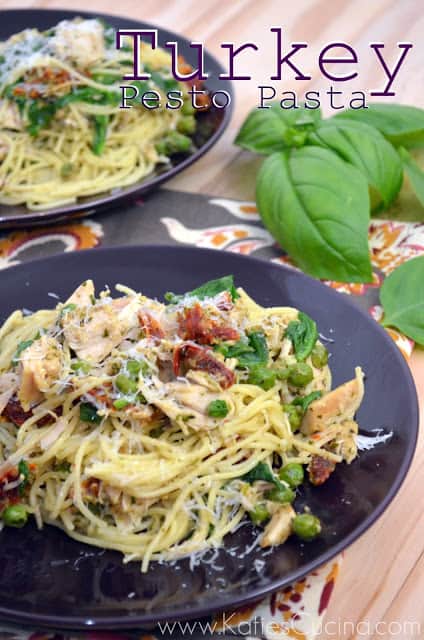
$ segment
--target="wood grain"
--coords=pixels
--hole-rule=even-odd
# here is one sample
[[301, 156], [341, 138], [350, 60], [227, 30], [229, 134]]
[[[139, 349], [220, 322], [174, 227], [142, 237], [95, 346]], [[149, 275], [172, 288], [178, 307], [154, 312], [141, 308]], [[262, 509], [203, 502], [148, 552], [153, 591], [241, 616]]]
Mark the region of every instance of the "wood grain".
[[[193, 39], [204, 41], [211, 52], [225, 63], [224, 51], [218, 46], [225, 41], [256, 41], [261, 51], [247, 55], [243, 71], [249, 70], [253, 76], [251, 82], [238, 82], [235, 89], [236, 106], [233, 119], [227, 131], [215, 148], [191, 168], [168, 184], [171, 188], [250, 200], [254, 198], [255, 175], [259, 164], [259, 159], [238, 149], [232, 144], [237, 130], [249, 109], [257, 105], [257, 84], [275, 84], [279, 91], [324, 90], [328, 84], [318, 75], [316, 62], [318, 53], [329, 41], [343, 41], [352, 44], [358, 52], [360, 63], [360, 76], [343, 87], [345, 93], [362, 88], [383, 86], [385, 77], [369, 50], [369, 42], [384, 42], [390, 64], [397, 58], [396, 42], [411, 42], [415, 45], [395, 85], [396, 101], [424, 107], [423, 81], [424, 55], [421, 43], [424, 26], [424, 14], [420, 0], [306, 0], [287, 2], [280, 0], [238, 0], [226, 3], [209, 0], [143, 0], [90, 0], [76, 0], [68, 3], [69, 8], [105, 12], [145, 20], [180, 32]], [[397, 498], [373, 527], [347, 551], [342, 571], [326, 619], [339, 625], [345, 621], [352, 623], [347, 629], [323, 633], [320, 639], [329, 638], [397, 638], [407, 640], [424, 636], [424, 611], [423, 602], [424, 580], [424, 436], [422, 431], [412, 468]], [[313, 78], [307, 82], [296, 82], [288, 77], [284, 83], [274, 83], [268, 79], [274, 63], [274, 44], [269, 30], [271, 26], [283, 26], [286, 42], [305, 41], [310, 45], [301, 62]], [[424, 415], [424, 350], [416, 350], [410, 362], [421, 402], [421, 415]], [[65, 0], [22, 1], [0, 0], [0, 8], [30, 7], [63, 8]], [[407, 192], [404, 201], [409, 219], [422, 219], [422, 211]], [[406, 627], [401, 631], [389, 622], [405, 624], [409, 621], [421, 624], [421, 635]], [[352, 632], [351, 625], [369, 620], [371, 631], [367, 634], [362, 626]], [[377, 623], [386, 624], [386, 633], [381, 625], [375, 633], [371, 630]]]

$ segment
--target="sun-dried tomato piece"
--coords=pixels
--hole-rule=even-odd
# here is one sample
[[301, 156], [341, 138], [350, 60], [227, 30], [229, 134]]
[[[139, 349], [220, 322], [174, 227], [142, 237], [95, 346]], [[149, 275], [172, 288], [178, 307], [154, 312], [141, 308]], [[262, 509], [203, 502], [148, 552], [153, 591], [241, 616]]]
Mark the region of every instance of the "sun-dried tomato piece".
[[308, 467], [309, 479], [313, 485], [318, 486], [326, 482], [329, 477], [336, 467], [335, 463], [327, 459], [314, 454]]
[[138, 314], [140, 325], [144, 332], [147, 338], [155, 338], [160, 339], [164, 338], [165, 334], [158, 321], [150, 314], [148, 312], [140, 311]]
[[191, 343], [185, 343], [175, 348], [173, 363], [175, 376], [183, 376], [190, 370], [196, 370], [203, 371], [216, 378], [221, 387], [225, 389], [234, 384], [235, 380], [234, 372], [227, 367], [215, 357], [210, 349]]
[[97, 498], [99, 497], [101, 481], [98, 479], [94, 477], [90, 477], [82, 483], [85, 490], [87, 494], [93, 497]]
[[108, 392], [110, 390], [112, 390], [112, 383], [106, 381], [103, 388], [96, 387], [89, 390], [86, 395], [90, 396], [96, 401], [94, 402], [100, 403], [104, 405], [109, 408], [111, 408], [113, 404], [112, 400]]
[[[3, 416], [12, 422], [17, 426], [21, 426], [26, 420], [33, 416], [33, 412], [31, 409], [28, 411], [24, 411], [21, 404], [18, 399], [12, 397], [9, 401], [3, 411], [2, 416]], [[56, 420], [54, 416], [49, 413], [38, 420], [36, 424], [40, 427], [47, 426], [54, 423]], [[56, 417], [60, 417], [63, 412], [63, 406], [58, 406], [54, 411]]]
[[24, 411], [20, 402], [15, 398], [11, 398], [4, 409], [2, 415], [17, 426], [20, 426], [33, 415], [32, 410]]
[[185, 340], [192, 340], [200, 344], [209, 345], [222, 341], [237, 341], [240, 337], [238, 331], [231, 327], [225, 326], [209, 317], [207, 313], [197, 302], [192, 307], [184, 309], [179, 315], [178, 321], [179, 323], [178, 335]]

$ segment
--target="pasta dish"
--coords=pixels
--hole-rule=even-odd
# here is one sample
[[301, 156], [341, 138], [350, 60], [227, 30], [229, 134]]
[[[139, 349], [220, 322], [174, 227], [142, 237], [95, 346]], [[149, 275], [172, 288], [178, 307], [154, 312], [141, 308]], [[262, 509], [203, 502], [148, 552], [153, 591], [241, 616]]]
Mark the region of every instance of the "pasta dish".
[[225, 276], [182, 295], [167, 293], [165, 304], [119, 284], [117, 298], [107, 289], [97, 295], [91, 279], [81, 284], [67, 301], [50, 310], [40, 310], [29, 315], [15, 310], [0, 330], [0, 521], [3, 526], [23, 526], [32, 515], [38, 526], [56, 525], [78, 541], [123, 552], [127, 561], [139, 560], [145, 572], [152, 560], [170, 561], [222, 545], [225, 536], [250, 519], [263, 547], [283, 544], [292, 533], [303, 540], [313, 540], [326, 525], [307, 509], [296, 514], [296, 492], [303, 482], [322, 485], [340, 462], [350, 463], [357, 455], [355, 414], [364, 396], [363, 375], [359, 366], [353, 379], [332, 390], [327, 350], [319, 339], [314, 319], [292, 307], [260, 307], [241, 288], [235, 289], [232, 276]]
[[[131, 70], [133, 62], [133, 45], [128, 41], [119, 51], [115, 48], [115, 30], [98, 19], [76, 19], [71, 21], [65, 20], [48, 30], [26, 29], [0, 44], [0, 205], [25, 204], [31, 211], [73, 203], [81, 196], [88, 196], [134, 184], [151, 172], [158, 163], [167, 163], [174, 153], [189, 153], [194, 148], [191, 137], [195, 130], [195, 111], [188, 100], [181, 99], [182, 108], [167, 108], [162, 103], [140, 102], [129, 108], [120, 108], [122, 78]], [[153, 100], [155, 93], [161, 98], [174, 90], [185, 97], [187, 87], [173, 79], [170, 71], [170, 55], [161, 48], [154, 49], [143, 43], [140, 68], [151, 76], [148, 81], [131, 81], [136, 90]]]

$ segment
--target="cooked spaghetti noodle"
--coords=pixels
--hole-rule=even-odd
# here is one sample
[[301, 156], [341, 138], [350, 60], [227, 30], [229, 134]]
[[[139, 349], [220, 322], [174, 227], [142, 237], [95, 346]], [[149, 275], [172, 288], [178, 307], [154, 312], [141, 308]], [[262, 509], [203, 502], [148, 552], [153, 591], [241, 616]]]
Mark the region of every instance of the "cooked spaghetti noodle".
[[353, 417], [363, 397], [362, 371], [358, 368], [354, 379], [332, 391], [326, 350], [320, 342], [314, 320], [293, 308], [262, 308], [241, 289], [235, 290], [230, 276], [208, 283], [180, 297], [169, 293], [166, 305], [118, 285], [121, 296], [113, 299], [107, 289], [96, 298], [92, 281], [84, 282], [64, 304], [26, 316], [16, 310], [0, 329], [0, 511], [4, 525], [21, 526], [32, 513], [39, 527], [46, 523], [61, 527], [69, 536], [89, 544], [121, 551], [127, 560], [141, 560], [144, 572], [152, 560], [171, 560], [222, 545], [225, 534], [236, 530], [247, 513], [260, 526], [262, 547], [283, 543], [292, 532], [308, 540], [319, 533], [321, 525], [311, 513], [297, 514], [292, 505], [306, 465], [311, 483], [318, 485], [326, 480], [337, 463], [355, 459], [357, 426]]
[[[120, 109], [122, 77], [131, 70], [133, 51], [129, 44], [119, 51], [115, 49], [114, 30], [97, 20], [75, 20], [62, 22], [44, 33], [32, 28], [17, 34], [0, 44], [0, 203], [8, 205], [25, 203], [29, 209], [40, 209], [72, 203], [79, 197], [93, 195], [134, 184], [150, 173], [159, 162], [169, 162], [169, 156], [177, 152], [188, 152], [192, 146], [190, 136], [195, 130], [194, 111], [186, 101], [182, 109], [146, 108], [140, 104], [126, 109]], [[170, 90], [180, 90], [186, 96], [183, 85], [175, 81], [170, 74], [170, 56], [163, 50], [143, 46], [142, 53], [144, 69], [152, 75], [149, 81], [133, 83], [141, 93], [155, 91], [162, 97]]]

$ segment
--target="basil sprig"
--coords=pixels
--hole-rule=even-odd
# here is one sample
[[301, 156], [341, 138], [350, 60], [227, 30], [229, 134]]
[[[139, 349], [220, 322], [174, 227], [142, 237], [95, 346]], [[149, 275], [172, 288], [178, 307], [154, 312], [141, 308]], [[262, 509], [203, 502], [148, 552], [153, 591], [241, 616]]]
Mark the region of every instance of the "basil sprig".
[[267, 156], [257, 176], [256, 201], [264, 224], [284, 249], [304, 271], [317, 278], [351, 282], [371, 282], [372, 273], [368, 242], [368, 228], [371, 209], [386, 209], [397, 197], [406, 173], [421, 205], [424, 198], [424, 173], [405, 149], [424, 144], [424, 110], [409, 106], [374, 104], [365, 109], [347, 110], [323, 121], [319, 111], [306, 107], [282, 108], [279, 102], [266, 109], [254, 109], [243, 124], [234, 142], [241, 147]]

